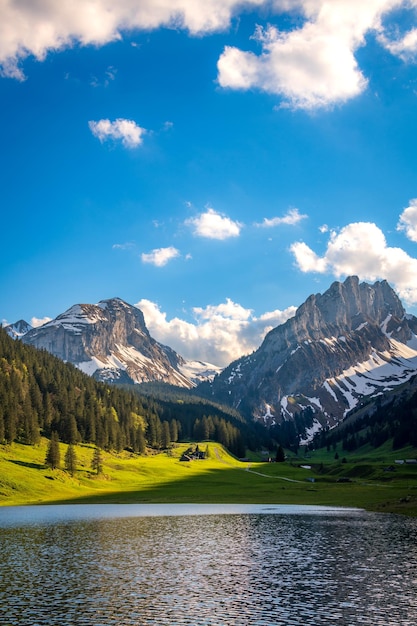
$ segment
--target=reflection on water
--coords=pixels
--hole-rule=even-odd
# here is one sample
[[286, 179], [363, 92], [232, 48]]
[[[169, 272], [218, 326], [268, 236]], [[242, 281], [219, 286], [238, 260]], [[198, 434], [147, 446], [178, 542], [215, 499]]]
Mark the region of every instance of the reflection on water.
[[0, 509], [0, 623], [5, 626], [71, 626], [196, 625], [369, 626], [414, 626], [417, 622], [417, 520], [355, 511], [260, 509], [242, 513], [232, 508], [227, 515], [216, 509], [209, 516], [197, 510], [177, 509], [175, 515], [143, 516], [126, 508], [84, 508], [84, 517], [79, 508], [53, 507], [35, 507], [30, 524], [21, 507], [13, 524], [12, 510]]

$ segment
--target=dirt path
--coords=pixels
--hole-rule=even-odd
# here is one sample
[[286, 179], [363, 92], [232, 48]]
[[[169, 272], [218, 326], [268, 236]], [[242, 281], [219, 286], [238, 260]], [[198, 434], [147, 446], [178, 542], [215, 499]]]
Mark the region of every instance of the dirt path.
[[250, 462], [245, 468], [236, 468], [235, 466], [221, 458], [221, 457], [217, 448], [213, 448], [218, 461], [235, 469], [241, 469], [244, 471], [261, 476], [267, 478], [272, 479], [276, 479], [285, 481], [293, 483], [303, 483], [303, 481], [292, 479], [286, 477], [276, 476], [271, 476], [251, 469], [250, 470], [251, 466]]

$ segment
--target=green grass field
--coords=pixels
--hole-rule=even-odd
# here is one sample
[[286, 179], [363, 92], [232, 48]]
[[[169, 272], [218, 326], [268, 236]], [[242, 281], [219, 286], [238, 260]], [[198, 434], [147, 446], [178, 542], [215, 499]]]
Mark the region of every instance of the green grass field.
[[[63, 470], [50, 470], [44, 466], [48, 440], [42, 440], [38, 446], [13, 445], [0, 447], [0, 505], [71, 503], [238, 503], [310, 504], [358, 507], [369, 510], [391, 512], [417, 516], [417, 465], [394, 463], [398, 459], [416, 458], [416, 449], [406, 449], [393, 453], [388, 445], [375, 451], [365, 450], [342, 459], [334, 460], [334, 452], [318, 451], [306, 456], [293, 456], [284, 463], [272, 463], [257, 461], [241, 462], [230, 456], [218, 443], [200, 443], [201, 450], [208, 446], [209, 457], [204, 460], [180, 461], [181, 455], [190, 444], [180, 444], [168, 453], [140, 456], [124, 452], [117, 454], [103, 452], [103, 474], [98, 476], [91, 469], [94, 447], [86, 445], [76, 446], [77, 470], [73, 477]], [[60, 444], [62, 460], [65, 454], [66, 444]]]

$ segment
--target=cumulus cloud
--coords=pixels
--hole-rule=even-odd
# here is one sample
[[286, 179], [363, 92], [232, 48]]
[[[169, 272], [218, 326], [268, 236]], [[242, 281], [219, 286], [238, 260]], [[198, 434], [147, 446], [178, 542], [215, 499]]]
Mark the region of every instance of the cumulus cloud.
[[152, 336], [162, 343], [169, 345], [185, 358], [189, 360], [202, 360], [219, 366], [224, 367], [240, 356], [247, 354], [258, 348], [267, 332], [276, 326], [283, 323], [295, 314], [296, 307], [289, 307], [282, 311], [278, 310], [266, 313], [258, 318], [253, 315], [253, 311], [245, 308], [229, 299], [218, 305], [210, 305], [206, 307], [195, 307], [193, 311], [195, 322], [188, 322], [177, 317], [168, 320], [166, 313], [162, 312], [157, 304], [143, 298], [135, 305], [143, 311], [147, 326]]
[[293, 208], [288, 211], [287, 214], [282, 217], [275, 217], [270, 219], [266, 218], [263, 219], [263, 222], [256, 224], [256, 226], [261, 227], [269, 228], [281, 225], [295, 225], [304, 219], [308, 217], [306, 214], [300, 214], [298, 208]]
[[[292, 4], [285, 0], [277, 0], [274, 6], [277, 12], [291, 9], [300, 11], [305, 19], [302, 27], [284, 32], [271, 25], [264, 29], [258, 26], [253, 38], [257, 40], [261, 48], [261, 54], [226, 46], [218, 61], [218, 82], [222, 87], [245, 90], [255, 88], [282, 96], [292, 107], [309, 109], [341, 103], [360, 94], [366, 87], [367, 81], [358, 65], [355, 54], [358, 49], [365, 44], [365, 36], [370, 30], [382, 34], [381, 17], [393, 9], [408, 4], [403, 0], [372, 0], [365, 2], [353, 2], [349, 0], [296, 0]], [[415, 46], [414, 37], [410, 33], [409, 48]]]
[[147, 131], [139, 126], [132, 120], [129, 120], [120, 118], [112, 122], [108, 119], [102, 119], [98, 121], [89, 121], [89, 127], [94, 136], [95, 136], [102, 142], [110, 139], [117, 140], [121, 140], [123, 145], [128, 148], [135, 148], [143, 142], [143, 137]]
[[201, 237], [223, 240], [233, 237], [239, 236], [242, 224], [227, 217], [217, 212], [213, 208], [208, 208], [206, 212], [202, 213], [196, 217], [187, 219], [185, 222], [186, 225], [192, 227], [195, 235]]
[[158, 267], [162, 267], [166, 265], [171, 260], [180, 256], [180, 252], [174, 247], [170, 246], [170, 247], [155, 249], [148, 253], [142, 253], [141, 258], [142, 262], [154, 265]]
[[397, 226], [397, 230], [404, 230], [408, 238], [413, 242], [417, 242], [417, 198], [410, 200], [410, 205], [406, 208], [400, 216], [399, 222]]
[[302, 272], [331, 273], [337, 277], [352, 275], [357, 275], [360, 279], [374, 281], [378, 279], [386, 279], [392, 284], [401, 298], [409, 305], [417, 303], [417, 259], [411, 257], [401, 248], [389, 247], [383, 233], [374, 223], [364, 222], [348, 224], [338, 232], [332, 230], [325, 254], [321, 258], [304, 242], [295, 243], [290, 247], [297, 265]]
[[201, 3], [194, 0], [143, 0], [136, 2], [130, 0], [68, 0], [64, 2], [54, 2], [50, 0], [38, 0], [31, 2], [2, 2], [0, 10], [0, 61], [5, 75], [19, 79], [25, 78], [19, 64], [25, 57], [32, 55], [39, 60], [43, 60], [49, 51], [63, 49], [72, 45], [76, 42], [82, 45], [102, 45], [122, 38], [122, 32], [135, 29], [149, 30], [161, 27], [175, 27], [187, 29], [191, 34], [204, 34], [227, 28], [234, 13], [244, 5], [255, 6], [264, 4], [266, 0], [207, 0]]
[[417, 28], [413, 28], [405, 34], [395, 36], [395, 28], [394, 31], [394, 35], [388, 35], [384, 32], [379, 35], [379, 42], [392, 54], [400, 58], [405, 62], [415, 62], [417, 55]]
[[[137, 3], [130, 0], [69, 0], [65, 2], [54, 2], [50, 0], [3, 2], [0, 8], [0, 74], [23, 80], [22, 61], [30, 55], [42, 61], [50, 51], [56, 51], [75, 45], [104, 45], [109, 42], [121, 39], [124, 32], [136, 30], [150, 30], [163, 27], [184, 29], [192, 35], [204, 35], [229, 28], [233, 17], [238, 17], [244, 10], [261, 8], [263, 18], [269, 17], [271, 24], [264, 28], [258, 26], [253, 37], [260, 46], [260, 54], [226, 45], [218, 61], [218, 82], [223, 87], [244, 90], [254, 88], [281, 96], [290, 106], [309, 109], [341, 103], [361, 93], [368, 83], [355, 57], [357, 50], [366, 43], [366, 36], [371, 32], [376, 33], [379, 43], [392, 53], [405, 61], [414, 60], [417, 52], [417, 28], [411, 28], [405, 34], [394, 28], [384, 26], [382, 18], [389, 17], [393, 9], [417, 8], [417, 0], [369, 0], [361, 2], [350, 0], [228, 0], [157, 0], [141, 0]], [[303, 26], [282, 32], [272, 23], [275, 17], [288, 12], [299, 15]], [[105, 80], [113, 80], [112, 74]]]
[[32, 327], [36, 328], [41, 326], [45, 324], [50, 321], [51, 321], [52, 318], [45, 316], [47, 317], [41, 318], [32, 317], [30, 323]]
[[297, 242], [292, 244], [290, 248], [296, 259], [297, 265], [302, 272], [308, 272], [315, 271], [321, 273], [326, 272], [328, 264], [326, 258], [321, 258], [303, 242]]

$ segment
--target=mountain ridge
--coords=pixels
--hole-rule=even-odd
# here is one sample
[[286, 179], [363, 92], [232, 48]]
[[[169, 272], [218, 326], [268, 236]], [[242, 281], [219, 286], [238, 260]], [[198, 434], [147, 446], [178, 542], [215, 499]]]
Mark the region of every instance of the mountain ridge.
[[[334, 281], [324, 293], [311, 294], [298, 308], [294, 316], [270, 331], [253, 354], [241, 357], [222, 370], [201, 362], [188, 362], [171, 348], [159, 343], [149, 335], [142, 311], [119, 298], [101, 300], [97, 305], [77, 304], [39, 328], [31, 329], [21, 336], [22, 341], [47, 350], [101, 381], [123, 383], [160, 382], [191, 389], [195, 387], [198, 394], [236, 409], [269, 427], [289, 420], [295, 423], [300, 415], [308, 414], [308, 419], [300, 428], [300, 436], [307, 441], [320, 429], [334, 427], [351, 411], [370, 399], [381, 395], [410, 380], [417, 372], [417, 317], [407, 314], [398, 296], [385, 279], [371, 284], [361, 281], [355, 276], [349, 276], [344, 282]], [[16, 337], [26, 326], [22, 320], [11, 328]]]
[[351, 276], [342, 283], [335, 281], [324, 294], [313, 294], [298, 308], [294, 316], [268, 333], [256, 351], [233, 362], [210, 382], [200, 384], [199, 392], [235, 407], [270, 425], [291, 419], [308, 409], [314, 416], [311, 429], [330, 428], [342, 420], [349, 411], [358, 406], [364, 397], [381, 393], [410, 379], [417, 371], [417, 319], [407, 314], [398, 297], [386, 281], [378, 281], [371, 285], [359, 282], [357, 277]]
[[45, 350], [67, 362], [74, 364], [84, 372], [102, 381], [124, 383], [139, 383], [153, 381], [159, 381], [188, 388], [192, 388], [206, 376], [212, 375], [219, 370], [214, 365], [195, 362], [188, 362], [171, 348], [156, 341], [148, 331], [142, 311], [119, 298], [102, 300], [96, 304], [75, 304], [54, 319], [37, 328], [32, 328], [20, 337], [23, 342]]

